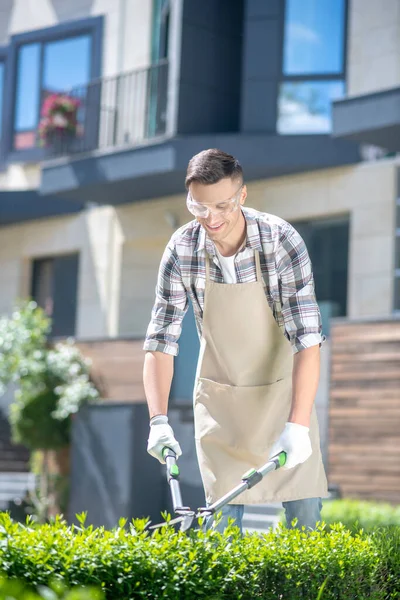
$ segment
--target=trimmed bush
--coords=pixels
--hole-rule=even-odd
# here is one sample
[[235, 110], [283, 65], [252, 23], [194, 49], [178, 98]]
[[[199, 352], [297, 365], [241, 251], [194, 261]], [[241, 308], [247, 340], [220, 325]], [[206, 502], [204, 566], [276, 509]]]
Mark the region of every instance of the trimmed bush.
[[36, 589], [27, 585], [20, 580], [0, 578], [0, 600], [91, 600], [104, 600], [104, 595], [101, 590], [88, 588], [77, 588], [73, 590], [69, 590], [59, 581], [50, 582], [50, 587], [44, 586], [40, 586]]
[[371, 537], [380, 558], [376, 577], [379, 587], [384, 593], [385, 600], [400, 600], [400, 526], [396, 525], [390, 525], [384, 528], [377, 528], [372, 532]]
[[393, 557], [399, 546], [399, 529], [385, 530], [384, 538], [377, 530], [373, 535], [363, 534], [352, 535], [343, 525], [333, 525], [329, 533], [322, 528], [309, 533], [283, 528], [261, 535], [253, 534], [240, 537], [237, 527], [231, 527], [222, 535], [213, 530], [206, 533], [192, 530], [185, 534], [166, 527], [151, 534], [145, 530], [145, 521], [136, 520], [129, 525], [122, 519], [119, 527], [112, 530], [84, 526], [84, 516], [80, 517], [81, 527], [69, 526], [58, 517], [54, 523], [39, 526], [28, 520], [26, 526], [14, 522], [4, 512], [0, 516], [0, 568], [7, 577], [16, 577], [35, 586], [46, 585], [55, 578], [61, 580], [69, 587], [90, 585], [102, 588], [107, 599], [119, 600], [138, 599], [191, 600], [198, 597], [207, 600], [301, 600], [316, 600], [324, 583], [322, 599], [361, 600], [367, 599], [384, 600], [399, 598], [397, 562]]

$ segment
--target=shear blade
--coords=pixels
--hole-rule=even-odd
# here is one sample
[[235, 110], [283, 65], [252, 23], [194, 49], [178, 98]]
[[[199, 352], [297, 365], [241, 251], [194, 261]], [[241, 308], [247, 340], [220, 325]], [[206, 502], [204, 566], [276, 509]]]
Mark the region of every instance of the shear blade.
[[167, 521], [154, 525], [150, 526], [149, 529], [154, 529], [159, 528], [170, 525], [174, 525], [179, 523], [185, 519], [185, 517], [184, 516], [180, 516], [176, 518], [169, 521]]
[[181, 515], [169, 521], [166, 521], [155, 525], [149, 526], [149, 529], [153, 529], [160, 528], [166, 526], [172, 525], [176, 525], [180, 523], [180, 531], [184, 531], [188, 530], [191, 526], [196, 515], [192, 510], [189, 513]]
[[180, 526], [180, 530], [183, 531], [183, 532], [188, 530], [191, 526], [195, 517], [195, 515], [185, 515], [182, 517], [182, 521]]

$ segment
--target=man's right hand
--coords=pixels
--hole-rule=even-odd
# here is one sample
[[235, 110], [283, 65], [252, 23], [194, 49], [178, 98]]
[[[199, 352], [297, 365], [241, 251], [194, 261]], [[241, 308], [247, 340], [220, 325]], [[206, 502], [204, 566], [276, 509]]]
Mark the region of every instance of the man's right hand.
[[174, 451], [177, 456], [178, 457], [182, 455], [182, 451], [179, 444], [176, 440], [172, 429], [168, 422], [168, 417], [164, 415], [159, 415], [152, 418], [150, 422], [150, 431], [147, 449], [148, 453], [158, 459], [160, 463], [165, 464], [165, 461], [162, 455], [163, 448], [167, 447]]

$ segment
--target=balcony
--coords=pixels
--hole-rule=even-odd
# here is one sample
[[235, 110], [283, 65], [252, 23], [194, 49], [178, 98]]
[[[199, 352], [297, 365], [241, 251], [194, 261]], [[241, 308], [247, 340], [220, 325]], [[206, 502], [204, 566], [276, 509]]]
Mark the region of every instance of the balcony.
[[[76, 203], [121, 204], [182, 193], [188, 161], [196, 153], [207, 148], [218, 147], [237, 156], [242, 164], [248, 181], [313, 170], [357, 162], [359, 158], [358, 146], [342, 140], [333, 140], [330, 135], [277, 135], [275, 131], [246, 132], [240, 130], [239, 123], [227, 125], [223, 118], [224, 104], [216, 91], [209, 102], [201, 101], [201, 84], [188, 94], [192, 84], [176, 79], [166, 60], [147, 68], [109, 78], [100, 79], [67, 93], [79, 101], [75, 136], [54, 138], [47, 157], [42, 164], [42, 174], [39, 192], [42, 196], [55, 197]], [[190, 121], [193, 125], [190, 133], [181, 125]], [[225, 104], [227, 96], [222, 96]]]
[[167, 100], [168, 78], [168, 61], [162, 61], [147, 68], [93, 81], [86, 85], [72, 89], [65, 94], [78, 102], [76, 130], [73, 135], [61, 133], [52, 137], [46, 162], [62, 157], [76, 157], [80, 155], [95, 152], [104, 152], [142, 145], [167, 135]]
[[380, 147], [390, 152], [400, 152], [400, 87], [378, 92], [344, 99], [333, 103], [333, 136], [337, 138]]

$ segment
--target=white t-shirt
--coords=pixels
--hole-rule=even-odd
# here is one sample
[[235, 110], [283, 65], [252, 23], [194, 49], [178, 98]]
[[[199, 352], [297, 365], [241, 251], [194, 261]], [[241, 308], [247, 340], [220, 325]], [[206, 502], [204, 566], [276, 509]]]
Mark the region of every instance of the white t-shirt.
[[237, 279], [235, 269], [235, 255], [229, 257], [225, 257], [221, 255], [219, 251], [215, 248], [218, 256], [221, 267], [222, 272], [224, 281], [224, 283], [237, 283]]

